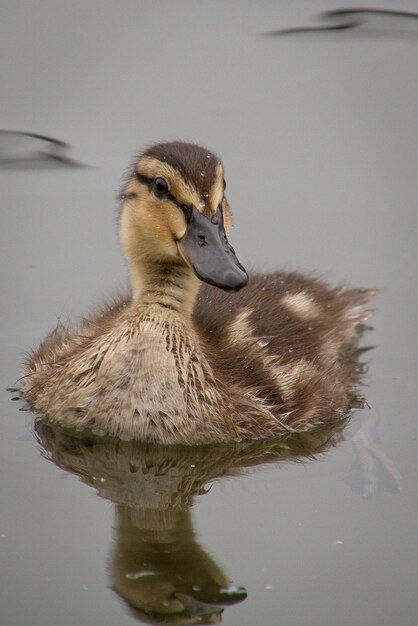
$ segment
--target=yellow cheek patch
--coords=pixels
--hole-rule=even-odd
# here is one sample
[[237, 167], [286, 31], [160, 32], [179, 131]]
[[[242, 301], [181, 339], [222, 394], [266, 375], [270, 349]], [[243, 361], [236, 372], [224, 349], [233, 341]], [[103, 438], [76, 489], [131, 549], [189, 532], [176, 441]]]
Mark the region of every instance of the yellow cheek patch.
[[224, 226], [226, 234], [229, 235], [231, 231], [232, 227], [232, 218], [228, 203], [227, 202], [225, 198], [224, 198], [222, 202], [222, 206], [223, 216]]
[[216, 211], [218, 207], [222, 202], [224, 194], [224, 174], [222, 164], [218, 162], [216, 166], [215, 173], [215, 181], [210, 190], [209, 195], [209, 203], [212, 216]]

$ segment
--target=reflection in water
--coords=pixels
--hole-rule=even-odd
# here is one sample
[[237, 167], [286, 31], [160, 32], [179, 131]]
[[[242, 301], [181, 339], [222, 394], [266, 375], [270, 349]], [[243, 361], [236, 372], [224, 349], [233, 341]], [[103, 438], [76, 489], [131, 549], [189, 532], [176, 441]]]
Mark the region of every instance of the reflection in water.
[[403, 34], [418, 35], [418, 13], [392, 10], [365, 8], [354, 8], [350, 9], [340, 9], [323, 12], [319, 16], [326, 23], [318, 26], [308, 26], [282, 29], [273, 31], [266, 34], [272, 36], [314, 33], [322, 33], [330, 31], [342, 31], [356, 29], [360, 27], [362, 32], [367, 31], [368, 35], [372, 32], [376, 32], [391, 34]]
[[225, 605], [237, 603], [246, 598], [245, 588], [231, 586], [221, 568], [197, 542], [193, 531], [190, 510], [179, 510], [167, 512], [156, 509], [138, 509], [130, 506], [116, 505], [116, 535], [111, 558], [111, 571], [114, 588], [123, 599], [127, 601], [132, 611], [142, 618], [146, 615], [151, 623], [158, 623], [164, 617], [164, 623], [178, 624], [206, 622], [217, 623]]
[[390, 458], [380, 446], [377, 428], [377, 421], [376, 413], [370, 408], [357, 409], [352, 417], [355, 429], [352, 442], [356, 458], [344, 480], [355, 491], [366, 497], [372, 496], [380, 486], [383, 490], [399, 492], [402, 487], [402, 476]]
[[36, 134], [17, 131], [0, 130], [0, 169], [11, 170], [9, 171], [32, 169], [48, 169], [56, 167], [61, 167], [84, 168], [88, 166], [81, 163], [70, 158], [66, 154], [70, 148], [69, 144], [53, 138]]
[[245, 588], [232, 586], [221, 568], [197, 541], [193, 529], [190, 510], [194, 497], [206, 493], [215, 479], [242, 474], [246, 468], [270, 462], [311, 458], [342, 440], [342, 425], [319, 429], [313, 432], [293, 435], [287, 439], [214, 446], [166, 446], [90, 436], [87, 441], [84, 434], [68, 432], [39, 418], [35, 424], [37, 438], [42, 447], [42, 454], [61, 468], [78, 475], [85, 483], [95, 487], [100, 496], [115, 503], [116, 513], [115, 537], [111, 552], [110, 571], [113, 589], [127, 604], [130, 610], [144, 624], [219, 624], [224, 607], [246, 599]]

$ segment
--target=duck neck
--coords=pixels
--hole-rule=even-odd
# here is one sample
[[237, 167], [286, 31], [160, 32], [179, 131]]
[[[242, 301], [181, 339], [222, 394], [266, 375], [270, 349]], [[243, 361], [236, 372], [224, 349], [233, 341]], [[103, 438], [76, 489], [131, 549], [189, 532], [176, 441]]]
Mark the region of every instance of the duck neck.
[[140, 265], [131, 266], [131, 278], [133, 297], [133, 303], [143, 306], [157, 305], [174, 310], [186, 317], [191, 318], [199, 286], [199, 281], [190, 268], [181, 262], [163, 261], [149, 261], [141, 261]]

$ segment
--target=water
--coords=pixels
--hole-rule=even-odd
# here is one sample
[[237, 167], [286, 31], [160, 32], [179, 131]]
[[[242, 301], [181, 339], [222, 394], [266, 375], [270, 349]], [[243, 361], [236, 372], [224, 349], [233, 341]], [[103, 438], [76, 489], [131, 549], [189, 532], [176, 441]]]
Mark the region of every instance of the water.
[[[4, 390], [1, 394], [0, 451], [0, 618], [4, 626], [100, 625], [155, 623], [158, 615], [184, 611], [176, 624], [210, 619], [231, 626], [415, 625], [417, 612], [416, 485], [416, 307], [417, 91], [416, 36], [376, 26], [372, 37], [351, 30], [281, 37], [259, 37], [263, 32], [312, 24], [312, 2], [203, 4], [194, 2], [122, 3], [43, 2], [10, 4], [2, 10], [0, 47], [8, 69], [2, 76], [2, 128], [53, 137], [71, 146], [71, 163], [88, 164], [88, 169], [43, 158], [40, 166], [32, 143], [6, 148], [27, 162], [1, 169], [1, 388], [14, 387], [24, 355], [58, 322], [78, 316], [127, 279], [115, 232], [116, 198], [122, 177], [133, 154], [150, 142], [176, 138], [196, 141], [221, 154], [226, 168], [227, 195], [236, 220], [231, 242], [245, 267], [314, 269], [330, 282], [381, 288], [364, 344], [376, 346], [368, 355], [365, 394], [370, 408], [355, 412], [345, 430], [274, 447], [259, 443], [234, 449], [159, 449], [130, 442], [110, 445], [102, 436], [86, 445], [79, 438], [41, 424]], [[391, 9], [390, 2], [369, 2], [367, 6]], [[319, 10], [336, 9], [335, 3], [323, 2]], [[417, 9], [406, 1], [404, 11]]]

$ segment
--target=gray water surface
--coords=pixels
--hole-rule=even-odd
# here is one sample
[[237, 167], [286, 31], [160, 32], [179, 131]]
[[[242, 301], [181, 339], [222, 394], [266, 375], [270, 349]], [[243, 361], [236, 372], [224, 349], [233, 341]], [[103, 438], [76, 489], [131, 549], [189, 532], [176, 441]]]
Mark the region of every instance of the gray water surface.
[[[72, 320], [128, 279], [116, 237], [117, 194], [124, 172], [135, 154], [148, 143], [178, 138], [198, 142], [217, 152], [225, 163], [228, 197], [236, 222], [231, 241], [244, 265], [268, 270], [282, 267], [316, 272], [329, 282], [381, 288], [363, 345], [373, 345], [363, 391], [371, 408], [355, 412], [343, 432], [326, 433], [285, 446], [264, 444], [238, 450], [161, 449], [133, 444], [86, 443], [36, 420], [11, 393], [1, 391], [0, 446], [0, 621], [3, 626], [104, 626], [157, 623], [160, 615], [186, 608], [176, 624], [220, 621], [229, 626], [413, 626], [417, 620], [417, 523], [416, 460], [417, 288], [418, 36], [415, 22], [401, 23], [385, 18], [351, 30], [263, 36], [267, 32], [314, 25], [316, 12], [345, 7], [342, 2], [143, 2], [21, 1], [4, 5], [0, 21], [1, 129], [48, 136], [66, 143], [61, 161], [34, 141], [7, 141], [0, 150], [1, 219], [1, 387], [15, 387], [25, 354], [59, 321]], [[364, 6], [391, 9], [385, 0]], [[402, 10], [416, 11], [416, 3], [405, 1]]]

